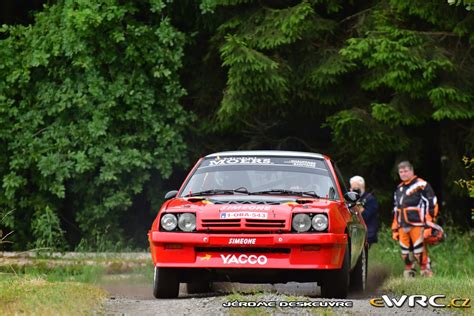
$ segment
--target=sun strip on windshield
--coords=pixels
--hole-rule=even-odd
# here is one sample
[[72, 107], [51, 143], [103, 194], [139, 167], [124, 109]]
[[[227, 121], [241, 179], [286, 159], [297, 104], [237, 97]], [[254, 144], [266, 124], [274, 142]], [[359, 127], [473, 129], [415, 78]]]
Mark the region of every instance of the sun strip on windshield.
[[203, 169], [219, 167], [224, 166], [263, 166], [286, 167], [294, 167], [312, 169], [317, 169], [321, 170], [328, 171], [322, 160], [310, 159], [300, 159], [285, 157], [265, 157], [237, 156], [235, 157], [216, 157], [213, 159], [208, 159], [204, 160], [199, 169]]

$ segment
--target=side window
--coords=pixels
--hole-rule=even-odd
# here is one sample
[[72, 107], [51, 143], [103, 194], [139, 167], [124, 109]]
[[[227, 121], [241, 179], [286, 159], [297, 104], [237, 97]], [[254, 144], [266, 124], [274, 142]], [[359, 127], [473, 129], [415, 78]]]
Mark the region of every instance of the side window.
[[344, 194], [348, 191], [346, 183], [344, 179], [345, 179], [342, 175], [338, 167], [335, 163], [331, 161], [334, 167], [338, 181], [341, 186], [341, 190], [343, 191], [343, 195]]

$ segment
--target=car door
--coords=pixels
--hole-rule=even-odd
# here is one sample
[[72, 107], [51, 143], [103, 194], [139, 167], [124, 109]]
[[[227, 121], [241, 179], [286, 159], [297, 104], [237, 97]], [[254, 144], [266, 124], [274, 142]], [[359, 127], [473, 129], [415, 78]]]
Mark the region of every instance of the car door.
[[[348, 225], [347, 230], [350, 238], [351, 244], [351, 268], [354, 267], [365, 244], [366, 233], [366, 229], [361, 215], [356, 205], [349, 205], [346, 201], [346, 207], [350, 210], [351, 218], [347, 225]], [[334, 169], [344, 195], [347, 191], [347, 187], [343, 177], [339, 169], [335, 163], [333, 163]]]

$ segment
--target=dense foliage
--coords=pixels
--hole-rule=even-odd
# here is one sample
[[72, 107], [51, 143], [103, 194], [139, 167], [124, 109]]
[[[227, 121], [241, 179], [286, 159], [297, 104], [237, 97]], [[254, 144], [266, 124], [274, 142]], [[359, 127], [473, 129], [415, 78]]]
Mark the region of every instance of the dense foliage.
[[462, 155], [472, 156], [474, 146], [474, 55], [472, 49], [474, 41], [474, 15], [461, 6], [454, 6], [436, 1], [404, 1], [400, 0], [360, 2], [348, 1], [229, 1], [207, 0], [200, 5], [204, 14], [223, 19], [212, 34], [209, 51], [218, 53], [226, 72], [225, 87], [209, 82], [205, 86], [215, 86], [214, 94], [222, 96], [217, 105], [217, 118], [211, 117], [211, 123], [218, 122], [220, 130], [229, 133], [239, 131], [245, 138], [238, 145], [253, 148], [289, 148], [327, 152], [341, 164], [347, 176], [357, 173], [367, 177], [370, 188], [375, 188], [383, 207], [382, 215], [389, 218], [391, 193], [398, 180], [393, 168], [400, 159], [410, 159], [415, 165], [418, 173], [433, 184], [443, 203], [443, 216], [459, 222], [468, 222], [470, 215], [467, 206], [467, 193], [454, 184], [457, 179], [468, 177], [462, 165]]
[[168, 177], [176, 164], [183, 164], [185, 144], [182, 135], [191, 117], [179, 105], [179, 98], [186, 93], [179, 82], [177, 70], [181, 67], [184, 39], [183, 34], [174, 28], [162, 12], [166, 5], [161, 1], [104, 1], [67, 1], [52, 5], [36, 15], [34, 24], [26, 26], [4, 26], [1, 31], [8, 36], [0, 43], [0, 144], [1, 148], [0, 163], [1, 184], [0, 200], [2, 224], [15, 230], [13, 237], [18, 247], [59, 247], [64, 245], [64, 233], [61, 222], [69, 221], [80, 230], [84, 242], [94, 242], [106, 233], [110, 241], [118, 241], [122, 230], [118, 221], [130, 208], [134, 196], [142, 192], [152, 177]]
[[[470, 218], [468, 192], [454, 181], [470, 178], [461, 157], [472, 157], [474, 146], [474, 14], [459, 2], [379, 0], [361, 2], [336, 0], [242, 0], [162, 1], [162, 0], [60, 1], [36, 13], [32, 24], [4, 26], [0, 46], [0, 170], [1, 181], [0, 208], [1, 227], [13, 230], [17, 247], [24, 248], [27, 242], [39, 247], [64, 245], [65, 232], [76, 226], [83, 245], [96, 245], [120, 240], [121, 233], [129, 224], [120, 219], [149, 214], [160, 198], [157, 194], [164, 179], [174, 173], [169, 185], [182, 182], [187, 156], [192, 160], [207, 152], [228, 149], [293, 149], [328, 153], [337, 161], [347, 177], [357, 174], [363, 175], [380, 200], [382, 218], [389, 218], [391, 193], [397, 182], [395, 166], [400, 159], [409, 159], [415, 164], [417, 173], [432, 183], [442, 203], [442, 218], [466, 227]], [[143, 238], [150, 221], [137, 225]], [[192, 114], [199, 119], [192, 124]]]

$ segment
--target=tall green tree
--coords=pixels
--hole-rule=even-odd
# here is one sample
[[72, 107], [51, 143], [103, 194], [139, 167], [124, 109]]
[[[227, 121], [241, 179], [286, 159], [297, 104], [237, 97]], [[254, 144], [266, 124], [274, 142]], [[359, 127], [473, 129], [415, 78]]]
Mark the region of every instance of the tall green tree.
[[[37, 13], [31, 26], [2, 26], [0, 48], [0, 228], [14, 229], [15, 247], [24, 248], [26, 244], [41, 247], [64, 245], [65, 230], [77, 225], [84, 244], [97, 244], [119, 240], [135, 210], [144, 208], [143, 199], [158, 206], [157, 189], [174, 170], [174, 184], [178, 185], [185, 172], [186, 148], [192, 158], [213, 151], [227, 149], [295, 149], [327, 153], [338, 162], [347, 176], [357, 173], [365, 176], [381, 202], [381, 217], [390, 215], [391, 192], [397, 180], [394, 168], [399, 159], [411, 159], [421, 176], [432, 182], [443, 204], [441, 211], [462, 224], [470, 217], [466, 190], [454, 183], [457, 179], [471, 179], [462, 163], [462, 156], [472, 157], [474, 148], [473, 99], [474, 84], [473, 13], [464, 6], [435, 1], [374, 0], [365, 2], [334, 0], [183, 0], [179, 1], [143, 0], [61, 0]], [[192, 123], [192, 112], [200, 119]]]
[[71, 1], [58, 1], [36, 14], [34, 23], [27, 26], [3, 26], [1, 30], [4, 39], [0, 41], [0, 179], [0, 212], [1, 224], [15, 231], [12, 237], [16, 248], [24, 248], [26, 244], [38, 247], [64, 247], [64, 230], [61, 224], [70, 213], [83, 238], [83, 242], [93, 245], [100, 241], [118, 242], [123, 231], [119, 224], [120, 219], [131, 206], [133, 196], [146, 191], [153, 177], [165, 178], [170, 175], [174, 166], [184, 164], [186, 145], [182, 136], [192, 117], [181, 107], [179, 100], [186, 93], [179, 81], [178, 72], [182, 65], [184, 34], [172, 26], [166, 11], [170, 1], [153, 0], [127, 1], [110, 0], [88, 1], [83, 0]]
[[377, 187], [384, 210], [388, 215], [391, 193], [397, 177], [393, 169], [399, 159], [411, 159], [420, 173], [434, 183], [444, 202], [448, 201], [448, 211], [460, 221], [468, 217], [464, 204], [455, 204], [464, 193], [453, 182], [466, 174], [461, 162], [461, 156], [472, 153], [474, 146], [474, 92], [473, 15], [462, 6], [450, 6], [447, 2], [423, 1], [384, 0], [364, 2], [329, 0], [280, 1], [203, 0], [201, 6], [202, 13], [219, 21], [210, 41], [209, 54], [217, 53], [226, 72], [224, 88], [220, 91], [217, 84], [216, 94], [220, 94], [215, 117], [211, 117], [211, 125], [218, 130], [243, 135], [248, 148], [285, 148], [324, 151], [343, 163], [343, 169], [366, 175], [373, 187]]

